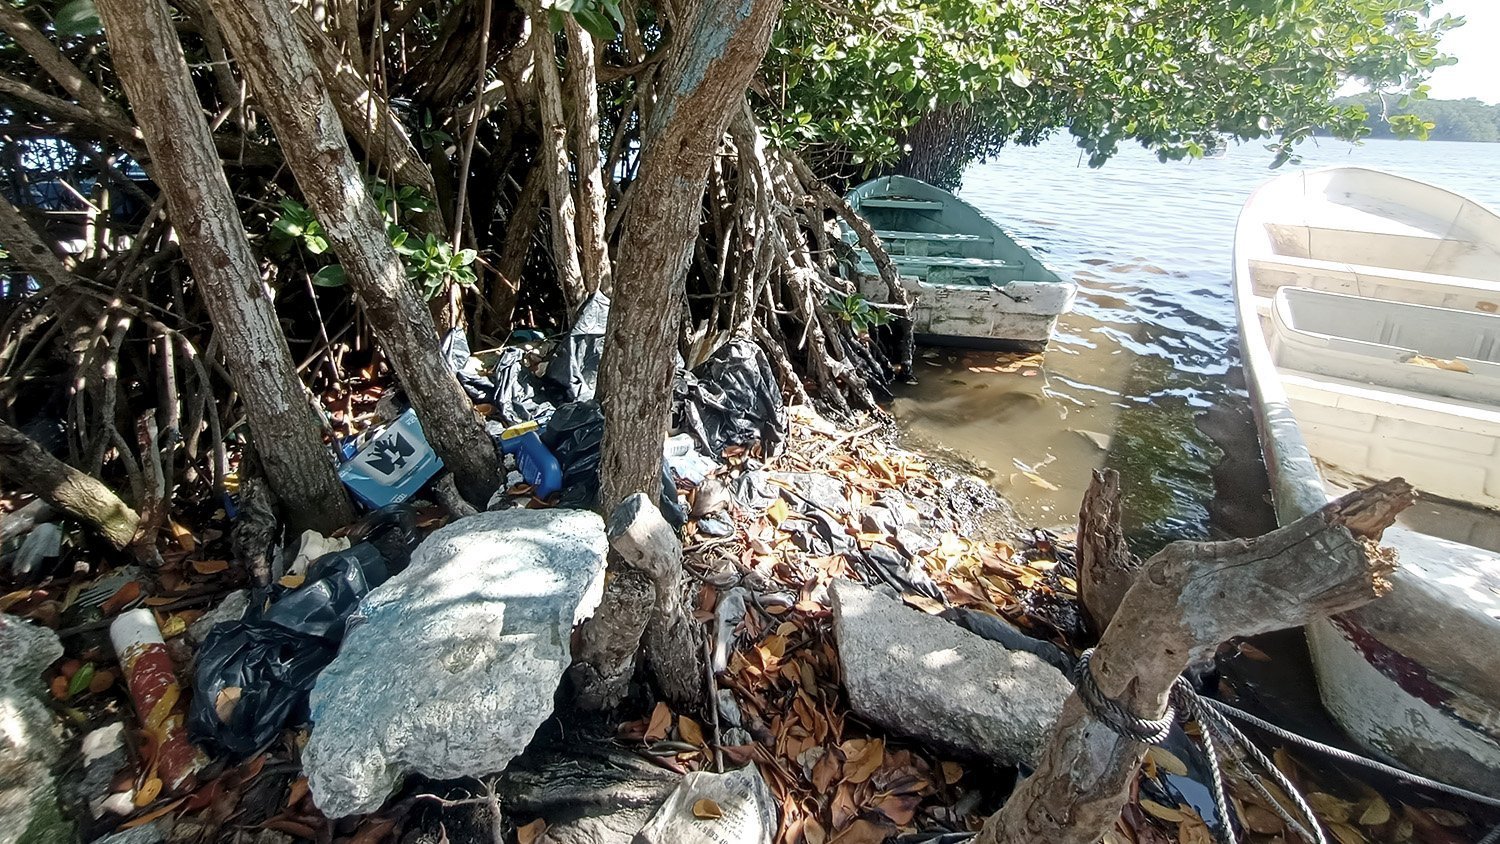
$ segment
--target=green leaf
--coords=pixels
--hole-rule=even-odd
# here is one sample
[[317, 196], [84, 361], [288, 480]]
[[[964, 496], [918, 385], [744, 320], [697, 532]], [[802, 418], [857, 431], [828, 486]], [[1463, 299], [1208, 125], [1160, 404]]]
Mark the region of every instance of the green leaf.
[[473, 249], [462, 249], [455, 257], [455, 261], [458, 266], [467, 266], [475, 261], [477, 257], [477, 252]]
[[67, 697], [71, 698], [87, 690], [96, 672], [93, 662], [83, 664], [70, 678], [67, 688]]
[[340, 264], [332, 264], [320, 268], [312, 277], [313, 284], [322, 287], [344, 287], [347, 281], [344, 269]]
[[71, 0], [58, 10], [54, 23], [57, 34], [61, 38], [95, 35], [102, 31], [102, 25], [93, 0]]
[[272, 222], [272, 226], [277, 230], [293, 238], [300, 237], [304, 230], [301, 224], [293, 220], [286, 217], [281, 217]]
[[329, 243], [326, 238], [321, 235], [310, 231], [304, 234], [303, 241], [305, 246], [310, 253], [316, 255], [320, 255], [327, 251], [329, 247]]
[[612, 41], [617, 36], [614, 24], [608, 17], [594, 10], [580, 10], [573, 13], [577, 22], [595, 38], [602, 42]]

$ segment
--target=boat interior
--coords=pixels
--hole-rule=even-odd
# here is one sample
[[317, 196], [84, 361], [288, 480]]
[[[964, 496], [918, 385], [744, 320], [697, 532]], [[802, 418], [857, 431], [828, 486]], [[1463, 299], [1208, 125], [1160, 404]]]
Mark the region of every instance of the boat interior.
[[1443, 190], [1416, 194], [1401, 189], [1407, 180], [1390, 174], [1344, 168], [1306, 173], [1272, 188], [1288, 195], [1268, 197], [1264, 205], [1278, 209], [1278, 215], [1263, 222], [1267, 243], [1250, 260], [1258, 296], [1271, 296], [1277, 287], [1294, 286], [1448, 308], [1500, 313], [1500, 221], [1486, 208]]
[[1454, 310], [1373, 299], [1303, 288], [1283, 287], [1276, 292], [1271, 314], [1275, 325], [1269, 335], [1277, 367], [1335, 377], [1431, 396], [1491, 404], [1500, 394], [1500, 314]]
[[[863, 184], [850, 193], [851, 204], [872, 224], [901, 275], [939, 284], [1003, 285], [1013, 281], [1059, 282], [1059, 278], [973, 207], [950, 194], [919, 181], [892, 175]], [[869, 255], [860, 250], [860, 271], [872, 274], [879, 272]], [[846, 242], [858, 244], [852, 231], [845, 231]]]
[[[1494, 479], [1500, 438], [1500, 236], [1500, 217], [1477, 203], [1390, 174], [1353, 168], [1337, 168], [1294, 175], [1268, 183], [1243, 221], [1236, 241], [1269, 357], [1329, 495], [1339, 495], [1373, 478], [1402, 474], [1422, 492], [1419, 503], [1400, 517], [1402, 527], [1447, 543], [1443, 548], [1412, 545], [1409, 555], [1446, 578], [1477, 579], [1499, 588], [1500, 523]], [[1459, 564], [1471, 558], [1485, 561], [1483, 565]]]

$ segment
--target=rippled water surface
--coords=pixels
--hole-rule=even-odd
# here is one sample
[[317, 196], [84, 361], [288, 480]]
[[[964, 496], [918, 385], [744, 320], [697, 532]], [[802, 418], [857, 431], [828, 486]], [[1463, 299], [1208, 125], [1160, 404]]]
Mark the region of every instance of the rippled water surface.
[[[1225, 158], [1163, 164], [1141, 148], [1128, 148], [1100, 170], [1089, 170], [1068, 140], [1056, 139], [1034, 148], [1016, 148], [968, 171], [961, 194], [1080, 286], [1076, 310], [1062, 318], [1040, 367], [990, 353], [920, 350], [919, 384], [903, 390], [894, 408], [906, 431], [920, 443], [946, 446], [992, 469], [994, 481], [1031, 523], [1044, 526], [1071, 523], [1092, 469], [1107, 465], [1121, 470], [1130, 532], [1146, 547], [1171, 539], [1235, 530], [1210, 520], [1210, 510], [1251, 510], [1263, 488], [1234, 482], [1254, 465], [1257, 451], [1239, 379], [1230, 273], [1233, 226], [1240, 207], [1253, 188], [1272, 176], [1269, 154], [1257, 145], [1234, 148]], [[1381, 168], [1437, 184], [1500, 208], [1500, 144], [1371, 141], [1359, 146], [1325, 140], [1303, 148], [1303, 168], [1343, 164]]]

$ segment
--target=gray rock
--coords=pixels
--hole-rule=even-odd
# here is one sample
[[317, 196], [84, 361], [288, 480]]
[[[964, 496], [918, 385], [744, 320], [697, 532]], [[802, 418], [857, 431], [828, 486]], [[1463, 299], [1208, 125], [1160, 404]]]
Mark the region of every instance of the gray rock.
[[989, 758], [1001, 764], [1035, 764], [1045, 739], [1072, 687], [1058, 670], [1030, 653], [1011, 650], [850, 581], [836, 581], [832, 590], [836, 637], [851, 708], [860, 715], [893, 730], [951, 750]]
[[0, 614], [0, 844], [71, 842], [73, 828], [58, 809], [58, 788], [52, 772], [62, 749], [51, 713], [41, 699], [46, 693], [41, 674], [64, 653], [55, 632], [9, 615]]
[[219, 604], [189, 625], [186, 635], [192, 644], [200, 646], [214, 626], [220, 623], [238, 621], [242, 619], [250, 601], [250, 591], [241, 589], [231, 592], [222, 599]]
[[166, 840], [166, 836], [158, 821], [127, 830], [112, 833], [95, 839], [91, 844], [160, 844]]
[[602, 595], [606, 542], [602, 520], [594, 513], [571, 510], [514, 510], [481, 514], [456, 521], [431, 535], [414, 553], [408, 568], [366, 596], [338, 655], [320, 677], [309, 698], [314, 728], [302, 758], [315, 802], [330, 818], [375, 810], [408, 771], [445, 779], [500, 771], [526, 746], [540, 724], [552, 713], [554, 696], [569, 659], [571, 628], [594, 611]]
[[[635, 837], [635, 844], [723, 844], [728, 841], [737, 844], [770, 844], [779, 826], [777, 804], [757, 767], [753, 765], [721, 774], [704, 771], [690, 772]], [[722, 816], [713, 819], [697, 818], [692, 807], [702, 799], [713, 800], [718, 806]]]

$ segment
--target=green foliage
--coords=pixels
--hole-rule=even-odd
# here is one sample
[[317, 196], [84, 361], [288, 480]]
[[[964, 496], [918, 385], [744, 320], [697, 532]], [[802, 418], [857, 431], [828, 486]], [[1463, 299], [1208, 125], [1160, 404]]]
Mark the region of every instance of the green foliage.
[[549, 5], [549, 21], [554, 31], [561, 30], [561, 14], [571, 14], [583, 28], [602, 43], [607, 43], [615, 38], [619, 29], [624, 29], [626, 22], [619, 0], [552, 0]]
[[102, 33], [102, 24], [93, 0], [70, 0], [57, 11], [54, 21], [54, 26], [59, 37], [64, 38], [93, 35]]
[[875, 306], [862, 294], [854, 293], [845, 295], [832, 294], [827, 301], [828, 308], [832, 314], [850, 324], [857, 333], [866, 334], [873, 328], [887, 325], [891, 320], [891, 313], [887, 310]]
[[312, 255], [320, 255], [327, 251], [329, 244], [321, 225], [303, 204], [287, 197], [279, 203], [281, 214], [272, 222], [273, 236], [279, 244], [299, 244]]
[[406, 264], [408, 277], [427, 299], [435, 298], [449, 281], [467, 287], [476, 283], [476, 275], [471, 267], [477, 256], [476, 250], [464, 249], [454, 253], [450, 244], [439, 240], [432, 234], [428, 235], [414, 247], [409, 245], [404, 237], [400, 244], [392, 243]]
[[[1366, 127], [1371, 137], [1398, 137], [1440, 140], [1500, 142], [1500, 105], [1490, 105], [1473, 98], [1461, 100], [1435, 100], [1422, 97], [1392, 97], [1372, 93], [1339, 100], [1340, 105], [1362, 109], [1367, 114]], [[1391, 115], [1393, 110], [1401, 113]]]
[[[464, 249], [455, 253], [451, 245], [430, 234], [418, 241], [399, 223], [404, 216], [432, 208], [428, 198], [411, 185], [395, 189], [376, 181], [370, 187], [370, 193], [386, 220], [388, 236], [392, 247], [402, 259], [408, 280], [428, 299], [436, 297], [450, 282], [466, 287], [475, 285], [477, 277], [472, 265], [478, 256], [474, 249]], [[329, 244], [322, 226], [302, 203], [287, 197], [279, 205], [281, 214], [271, 222], [273, 244], [282, 251], [297, 245], [315, 257], [327, 252]], [[334, 263], [322, 266], [311, 276], [312, 284], [323, 287], [343, 287], [348, 281], [342, 265]]]
[[[1322, 127], [1341, 137], [1356, 138], [1367, 132], [1365, 111], [1334, 101], [1346, 78], [1358, 78], [1378, 88], [1413, 89], [1431, 69], [1451, 61], [1438, 53], [1438, 36], [1457, 21], [1447, 16], [1427, 17], [1434, 0], [1095, 0], [1057, 3], [1040, 0], [793, 0], [787, 7], [762, 73], [770, 88], [759, 107], [776, 142], [800, 148], [816, 160], [868, 171], [891, 165], [912, 152], [903, 143], [952, 143], [952, 166], [992, 154], [1008, 143], [1031, 143], [1060, 128], [1070, 130], [1094, 167], [1104, 163], [1126, 141], [1142, 143], [1166, 159], [1203, 155], [1225, 141], [1270, 138], [1272, 151], [1285, 160], [1295, 145]], [[943, 123], [935, 138], [920, 125], [935, 120]]]

